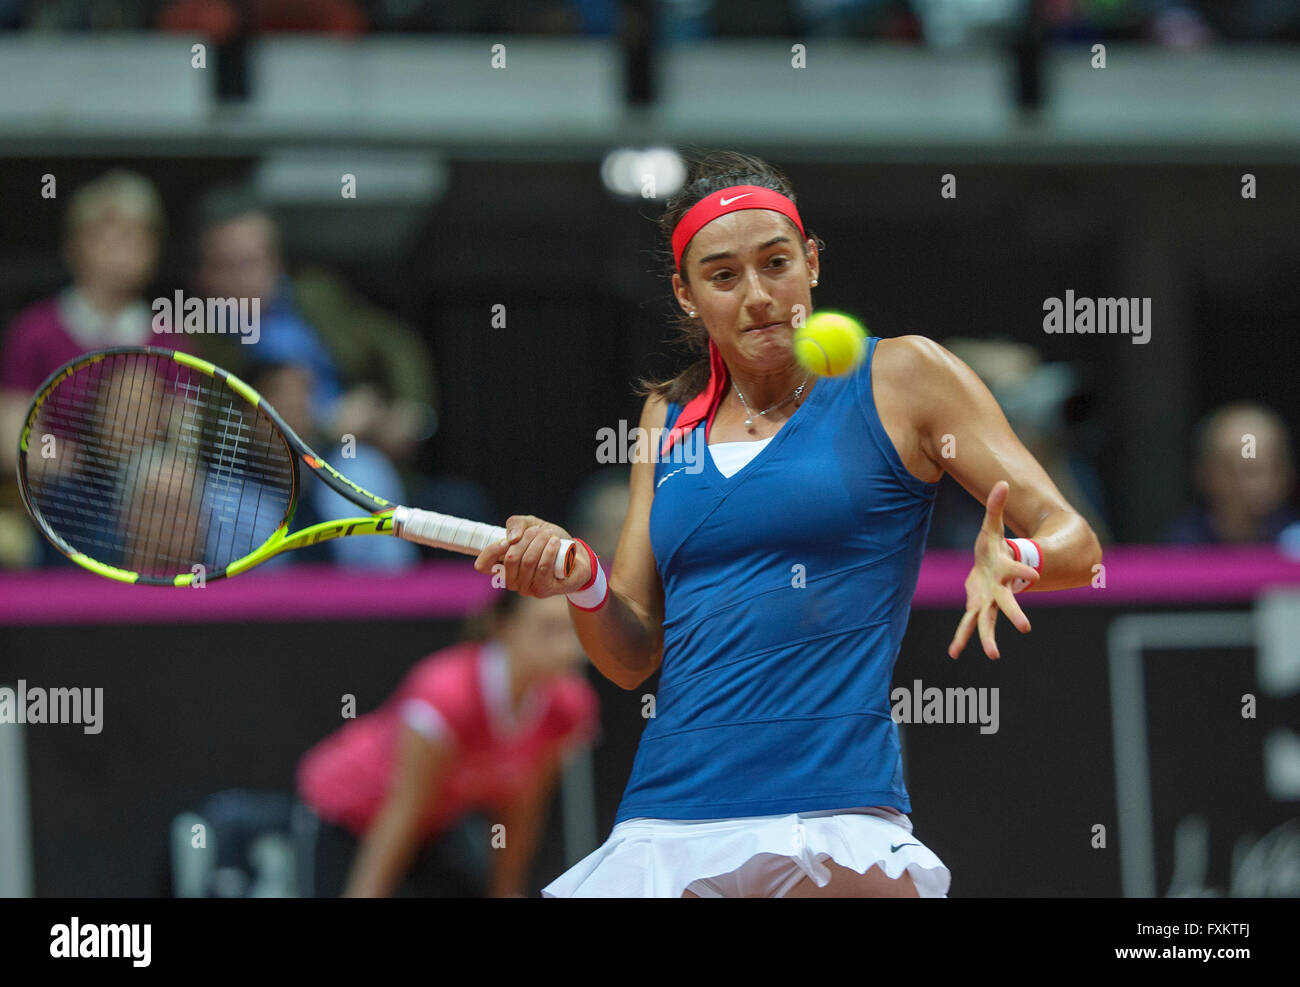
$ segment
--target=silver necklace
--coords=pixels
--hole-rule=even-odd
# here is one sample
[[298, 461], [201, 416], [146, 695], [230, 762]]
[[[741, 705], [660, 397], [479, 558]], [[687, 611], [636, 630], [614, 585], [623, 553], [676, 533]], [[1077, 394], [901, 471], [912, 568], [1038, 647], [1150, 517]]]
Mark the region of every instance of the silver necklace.
[[[800, 396], [811, 373], [807, 373], [801, 384], [796, 388], [792, 394], [783, 400], [758, 413], [759, 416], [764, 416], [770, 412], [782, 407]], [[754, 414], [743, 395], [733, 381], [733, 387], [746, 409], [747, 415], [745, 422], [746, 427], [752, 427]]]

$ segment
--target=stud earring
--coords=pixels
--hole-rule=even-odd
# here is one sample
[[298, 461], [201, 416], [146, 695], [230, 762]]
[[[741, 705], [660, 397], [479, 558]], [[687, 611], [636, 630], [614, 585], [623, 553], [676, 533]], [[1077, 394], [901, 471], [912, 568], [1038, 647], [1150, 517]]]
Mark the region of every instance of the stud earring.
[[811, 288], [812, 287], [816, 287], [818, 284], [818, 280], [815, 278], [813, 278], [810, 283]]

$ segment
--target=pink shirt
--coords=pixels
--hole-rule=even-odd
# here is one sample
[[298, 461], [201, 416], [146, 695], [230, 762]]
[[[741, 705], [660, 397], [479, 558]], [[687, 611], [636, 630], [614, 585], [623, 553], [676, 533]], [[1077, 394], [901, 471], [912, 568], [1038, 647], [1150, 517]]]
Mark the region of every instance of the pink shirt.
[[0, 346], [0, 388], [34, 394], [49, 375], [65, 363], [91, 351], [123, 345], [155, 346], [168, 349], [191, 350], [184, 336], [177, 334], [157, 334], [152, 331], [150, 309], [142, 302], [129, 306], [110, 319], [100, 317], [73, 288], [56, 296], [34, 304], [19, 313], [9, 327]]
[[507, 658], [498, 643], [457, 645], [423, 659], [408, 674], [393, 696], [379, 709], [350, 722], [313, 747], [300, 762], [297, 775], [299, 797], [322, 818], [362, 835], [369, 827], [388, 794], [400, 725], [405, 724], [434, 740], [452, 745], [455, 752], [420, 830], [426, 840], [475, 808], [501, 808], [527, 787], [550, 754], [593, 742], [598, 734], [598, 701], [593, 689], [581, 675], [569, 674], [533, 688], [524, 698], [517, 722], [510, 704]]

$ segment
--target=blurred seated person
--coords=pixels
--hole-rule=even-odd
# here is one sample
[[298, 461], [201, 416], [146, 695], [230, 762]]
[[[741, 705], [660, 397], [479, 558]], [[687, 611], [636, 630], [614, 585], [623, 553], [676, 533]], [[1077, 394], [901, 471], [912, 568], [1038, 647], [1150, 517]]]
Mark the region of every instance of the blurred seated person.
[[[1036, 348], [1007, 340], [945, 339], [942, 344], [970, 366], [992, 392], [1015, 434], [1043, 467], [1069, 503], [1074, 504], [1105, 545], [1113, 539], [1102, 510], [1102, 485], [1086, 459], [1074, 453], [1065, 417], [1066, 402], [1079, 391], [1076, 373], [1067, 363], [1044, 364]], [[968, 550], [977, 537], [985, 515], [980, 498], [965, 497], [950, 476], [941, 479], [928, 541], [928, 546]]]
[[66, 362], [93, 350], [122, 345], [161, 345], [186, 350], [185, 336], [155, 334], [152, 330], [153, 311], [143, 295], [155, 275], [166, 222], [161, 199], [153, 184], [136, 173], [116, 169], [80, 187], [70, 197], [65, 215], [63, 256], [72, 284], [53, 297], [35, 303], [17, 314], [0, 343], [0, 567], [18, 567], [60, 560], [62, 556], [47, 547], [23, 512], [14, 478], [19, 434], [30, 400], [51, 373]]
[[[1103, 3], [1091, 0], [1056, 0], [1040, 7], [1039, 21], [1048, 41], [1074, 43], [1100, 41], [1143, 41], [1173, 48], [1197, 48], [1214, 40], [1217, 33], [1206, 18], [1210, 6], [1203, 0], [1112, 0]], [[936, 14], [943, 15], [942, 4], [930, 3]]]
[[1252, 402], [1236, 402], [1213, 410], [1199, 425], [1196, 436], [1194, 482], [1198, 503], [1170, 525], [1165, 540], [1178, 544], [1276, 544], [1286, 528], [1300, 521], [1295, 505], [1296, 478], [1290, 432], [1280, 416], [1270, 409]]
[[[804, 33], [814, 37], [827, 38], [864, 37], [911, 42], [920, 41], [922, 23], [913, 3], [899, 0], [794, 0]], [[998, 10], [977, 10], [970, 11], [971, 17], [983, 20], [997, 20]], [[950, 9], [938, 15], [946, 13], [949, 30], [963, 19], [958, 11]], [[930, 16], [930, 11], [922, 5], [919, 13]]]
[[[272, 364], [261, 367], [250, 383], [313, 450], [359, 486], [395, 504], [407, 503], [401, 477], [382, 451], [357, 439], [351, 441], [326, 438], [317, 426], [313, 414], [314, 377], [310, 368], [300, 364]], [[419, 562], [419, 547], [413, 543], [397, 537], [378, 535], [337, 538], [283, 554], [275, 560], [329, 561], [360, 568], [404, 569]], [[347, 517], [363, 516], [369, 513], [317, 478], [312, 470], [300, 464], [299, 471], [302, 486], [292, 528], [296, 531], [311, 524]]]
[[[522, 897], [552, 795], [568, 757], [595, 739], [599, 718], [597, 697], [581, 672], [585, 659], [561, 596], [542, 599], [499, 590], [483, 639], [459, 644], [426, 657], [412, 668], [394, 694], [377, 710], [345, 724], [308, 751], [297, 768], [298, 797], [321, 818], [315, 880], [317, 896], [377, 897], [446, 895]], [[504, 832], [494, 835], [486, 825], [468, 834], [457, 827], [474, 811], [488, 812], [488, 825], [501, 824]]]
[[363, 5], [349, 0], [209, 0], [173, 0], [162, 10], [157, 25], [165, 31], [206, 35], [220, 45], [239, 36], [276, 32], [315, 33], [349, 36], [365, 33], [370, 22]]
[[249, 375], [253, 364], [304, 364], [315, 374], [312, 416], [328, 435], [351, 434], [382, 450], [399, 467], [410, 458], [418, 443], [430, 437], [436, 420], [434, 372], [426, 343], [412, 329], [368, 302], [336, 277], [319, 268], [308, 268], [292, 279], [284, 268], [279, 227], [269, 211], [245, 188], [219, 188], [206, 195], [200, 209], [195, 280], [198, 293], [205, 298], [258, 299], [261, 321], [256, 342], [246, 344], [234, 337], [214, 335], [204, 337], [209, 359], [241, 376]]
[[259, 366], [302, 365], [313, 374], [312, 419], [330, 426], [344, 389], [340, 372], [315, 330], [295, 308], [291, 283], [281, 266], [278, 228], [272, 218], [240, 193], [221, 190], [206, 197], [202, 203], [194, 282], [200, 297], [237, 300], [257, 303], [259, 325], [252, 336], [222, 336], [215, 327], [200, 339], [206, 357], [239, 376], [251, 380]]

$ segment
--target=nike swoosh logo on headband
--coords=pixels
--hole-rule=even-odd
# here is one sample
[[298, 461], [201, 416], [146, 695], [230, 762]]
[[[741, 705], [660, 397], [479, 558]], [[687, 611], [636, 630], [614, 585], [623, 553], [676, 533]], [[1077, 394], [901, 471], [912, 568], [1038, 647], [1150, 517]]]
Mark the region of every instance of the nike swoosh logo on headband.
[[728, 199], [726, 198], [720, 198], [720, 205], [725, 206], [741, 198], [754, 194], [755, 193], [745, 193]]

